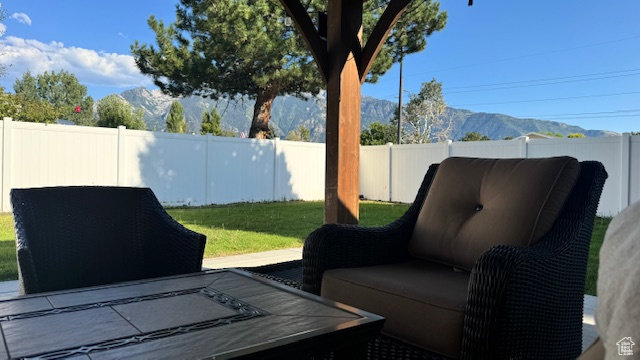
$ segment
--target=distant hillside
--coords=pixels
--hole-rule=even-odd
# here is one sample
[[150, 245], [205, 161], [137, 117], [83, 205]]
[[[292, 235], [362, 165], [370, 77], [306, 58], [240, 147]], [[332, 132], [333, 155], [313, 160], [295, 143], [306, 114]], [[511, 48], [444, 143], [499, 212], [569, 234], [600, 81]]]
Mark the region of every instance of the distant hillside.
[[[455, 122], [452, 138], [459, 139], [468, 132], [473, 131], [486, 135], [495, 140], [504, 138], [508, 136], [515, 137], [532, 132], [544, 133], [549, 132], [567, 135], [571, 133], [582, 133], [589, 137], [610, 136], [617, 133], [601, 130], [589, 130], [559, 122], [516, 118], [504, 114], [476, 113], [466, 110], [447, 108], [448, 112]], [[311, 130], [312, 141], [324, 142], [326, 123], [326, 99], [322, 93], [317, 96], [308, 96], [302, 99], [291, 96], [280, 96], [273, 103], [271, 123], [279, 136], [284, 137], [292, 130], [302, 124]], [[222, 127], [227, 130], [248, 133], [253, 112], [254, 101], [244, 98], [232, 100], [222, 99], [217, 101], [193, 96], [176, 99], [183, 105], [187, 126], [187, 133], [199, 133], [202, 113], [215, 107], [222, 116]], [[143, 108], [148, 130], [164, 131], [166, 118], [174, 99], [158, 90], [151, 90], [141, 87], [122, 92], [121, 96], [133, 106]], [[396, 103], [364, 96], [361, 103], [361, 126], [364, 130], [373, 122], [388, 123], [393, 116]]]

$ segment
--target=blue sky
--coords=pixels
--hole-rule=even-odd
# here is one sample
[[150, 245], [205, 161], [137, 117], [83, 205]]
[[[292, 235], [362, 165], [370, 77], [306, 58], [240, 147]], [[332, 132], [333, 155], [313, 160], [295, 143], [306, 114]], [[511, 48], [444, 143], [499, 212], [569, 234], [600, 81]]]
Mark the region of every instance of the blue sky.
[[[601, 129], [619, 132], [640, 131], [640, 0], [603, 1], [599, 0], [521, 1], [474, 0], [474, 5], [468, 8], [466, 0], [446, 0], [440, 5], [449, 15], [446, 29], [431, 36], [426, 51], [408, 56], [404, 64], [404, 104], [410, 95], [419, 92], [421, 83], [435, 78], [443, 83], [445, 99], [450, 106], [478, 112], [502, 113], [517, 117], [530, 117], [563, 122], [589, 129]], [[11, 92], [13, 81], [29, 68], [33, 74], [63, 69], [74, 73], [89, 89], [89, 94], [97, 99], [138, 86], [153, 87], [149, 78], [139, 73], [129, 52], [134, 39], [144, 43], [154, 43], [154, 37], [145, 20], [152, 14], [168, 23], [175, 19], [175, 0], [84, 1], [74, 0], [14, 0], [1, 2], [7, 16], [3, 23], [5, 32], [0, 38], [0, 63], [8, 65], [6, 77], [0, 79], [0, 83]], [[397, 64], [375, 84], [365, 84], [362, 94], [398, 102], [398, 68]]]

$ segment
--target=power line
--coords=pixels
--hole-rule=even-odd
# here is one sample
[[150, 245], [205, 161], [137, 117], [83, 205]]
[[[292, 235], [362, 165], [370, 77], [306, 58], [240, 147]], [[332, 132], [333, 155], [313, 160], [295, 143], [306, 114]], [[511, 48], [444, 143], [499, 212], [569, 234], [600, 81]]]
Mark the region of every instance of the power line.
[[569, 116], [588, 115], [611, 114], [623, 113], [636, 112], [640, 112], [640, 108], [638, 109], [626, 109], [609, 111], [593, 112], [574, 113], [556, 114], [551, 114], [539, 115], [527, 116], [530, 117], [556, 117]]
[[566, 100], [587, 98], [606, 97], [627, 95], [636, 94], [640, 94], [640, 90], [635, 92], [615, 93], [605, 94], [591, 95], [577, 96], [567, 97], [549, 98], [545, 99], [525, 100], [498, 102], [475, 103], [463, 104], [449, 105], [455, 107], [471, 106], [494, 105], [503, 104], [526, 103], [536, 102], [551, 101], [555, 101]]
[[453, 70], [481, 65], [485, 65], [490, 64], [501, 62], [514, 60], [545, 55], [558, 53], [576, 50], [591, 47], [610, 44], [620, 42], [637, 39], [640, 39], [640, 35], [619, 39], [596, 43], [589, 44], [568, 48], [549, 51], [518, 56], [487, 61], [483, 62], [469, 64], [456, 66], [437, 70], [433, 71], [426, 71], [413, 73], [406, 76], [412, 76], [424, 73], [436, 73], [446, 71]]
[[449, 92], [445, 92], [445, 94], [453, 94], [475, 92], [494, 91], [501, 90], [510, 89], [531, 87], [553, 85], [560, 84], [581, 82], [598, 80], [615, 78], [640, 75], [640, 73], [633, 74], [615, 75], [611, 76], [603, 77], [587, 79], [583, 79], [560, 81], [525, 85], [509, 86], [493, 88], [485, 89], [465, 90]]
[[[522, 80], [507, 82], [497, 83], [478, 85], [469, 85], [448, 87], [444, 90], [470, 89], [468, 88], [488, 87], [519, 84], [535, 82], [543, 82], [561, 80], [572, 79], [595, 76], [617, 74], [625, 73], [634, 72], [640, 71], [640, 67], [635, 69], [622, 70], [594, 73], [569, 76], [546, 78], [538, 79]], [[635, 73], [630, 75], [636, 75]]]
[[590, 119], [601, 119], [618, 118], [639, 117], [640, 117], [640, 114], [635, 114], [633, 115], [621, 115], [599, 116], [587, 116], [565, 117], [560, 117], [556, 118], [552, 117], [544, 117], [536, 118], [534, 119], [543, 120], [569, 120]]
[[[577, 75], [558, 77], [524, 80], [520, 80], [508, 82], [497, 83], [478, 85], [469, 85], [450, 87], [444, 88], [444, 95], [451, 94], [466, 93], [470, 92], [489, 91], [509, 89], [551, 85], [599, 80], [631, 76], [636, 76], [640, 75], [640, 68], [635, 69], [621, 70]], [[487, 87], [506, 85], [512, 85], [514, 84], [524, 84], [517, 86], [507, 86], [495, 88], [454, 91], [447, 91], [453, 89], [469, 89]], [[393, 94], [389, 94], [378, 98], [383, 99], [394, 99], [398, 97]], [[606, 76], [584, 79], [577, 79], [580, 78], [604, 75], [610, 75], [612, 74], [620, 74], [618, 75]], [[527, 83], [535, 83], [533, 84], [525, 84]]]

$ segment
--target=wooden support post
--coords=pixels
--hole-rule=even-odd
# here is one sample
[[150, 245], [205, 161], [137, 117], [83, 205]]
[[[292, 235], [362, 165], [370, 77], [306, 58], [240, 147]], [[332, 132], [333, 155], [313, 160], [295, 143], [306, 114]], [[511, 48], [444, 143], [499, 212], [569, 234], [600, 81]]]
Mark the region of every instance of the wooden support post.
[[305, 9], [298, 0], [280, 0], [289, 15], [302, 35], [316, 62], [323, 78], [327, 83], [326, 177], [325, 181], [325, 223], [357, 224], [359, 216], [359, 153], [361, 86], [389, 33], [411, 0], [391, 0], [373, 30], [365, 47], [362, 46], [362, 24], [363, 0], [328, 0], [327, 13], [327, 43], [322, 39]]
[[359, 149], [361, 84], [358, 65], [355, 54], [360, 52], [360, 38], [362, 22], [362, 0], [329, 0], [328, 7], [327, 44], [329, 63], [327, 82], [327, 116], [326, 149], [325, 206], [324, 223], [357, 224], [359, 215]]

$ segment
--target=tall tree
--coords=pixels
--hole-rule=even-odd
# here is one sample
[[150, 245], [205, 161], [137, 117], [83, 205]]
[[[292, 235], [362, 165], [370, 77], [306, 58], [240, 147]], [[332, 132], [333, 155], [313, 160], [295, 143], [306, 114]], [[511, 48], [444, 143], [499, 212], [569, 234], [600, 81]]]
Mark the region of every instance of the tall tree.
[[288, 135], [286, 136], [285, 140], [304, 142], [309, 142], [311, 138], [310, 129], [304, 126], [305, 125], [300, 125], [295, 129], [290, 131]]
[[389, 124], [383, 124], [379, 122], [374, 122], [369, 125], [369, 128], [361, 132], [360, 137], [360, 145], [383, 145], [389, 143], [397, 143], [397, 121], [395, 126], [393, 123]]
[[467, 132], [464, 137], [460, 138], [459, 141], [487, 141], [491, 140], [488, 136], [481, 134], [477, 132]]
[[97, 125], [103, 127], [117, 128], [118, 126], [122, 125], [130, 129], [146, 130], [146, 124], [143, 119], [143, 110], [141, 109], [134, 110], [129, 103], [118, 95], [112, 94], [100, 100], [97, 107], [98, 118]]
[[210, 112], [205, 111], [202, 116], [201, 129], [201, 134], [204, 135], [210, 133], [215, 136], [235, 137], [235, 132], [222, 129], [221, 124], [221, 117], [214, 106]]
[[[152, 76], [156, 85], [166, 93], [174, 95], [197, 95], [214, 98], [244, 95], [256, 100], [249, 135], [253, 137], [266, 138], [275, 136], [269, 126], [272, 103], [276, 96], [286, 94], [301, 96], [306, 93], [318, 94], [323, 85], [316, 66], [301, 38], [287, 20], [286, 13], [276, 0], [181, 0], [176, 11], [176, 22], [167, 26], [152, 16], [147, 22], [156, 35], [157, 47], [136, 42], [131, 47], [137, 65], [143, 73]], [[439, 3], [426, 0], [406, 13], [405, 33], [392, 32], [369, 73], [368, 81], [376, 81], [378, 76], [387, 71], [398, 57], [398, 52], [407, 53], [423, 49], [426, 44], [425, 37], [442, 28], [446, 20], [446, 13], [439, 13]], [[386, 7], [388, 0], [365, 1], [364, 36], [365, 41]], [[307, 9], [315, 18], [317, 11], [325, 11], [326, 1], [309, 0]]]
[[72, 74], [63, 70], [59, 72], [45, 72], [34, 77], [29, 71], [25, 72], [21, 79], [16, 79], [13, 86], [15, 93], [27, 102], [42, 101], [52, 105], [59, 113], [60, 117], [73, 121], [81, 125], [93, 125], [93, 99], [87, 95], [87, 87], [79, 83], [78, 79]]
[[406, 108], [406, 124], [408, 128], [405, 138], [407, 143], [429, 143], [433, 141], [440, 141], [448, 139], [453, 128], [453, 118], [446, 115], [446, 104], [442, 92], [442, 83], [433, 79], [429, 82], [422, 83], [421, 91], [417, 94], [411, 96]]
[[176, 133], [185, 133], [186, 129], [186, 123], [185, 118], [183, 113], [184, 111], [183, 106], [177, 101], [173, 101], [166, 122], [166, 126], [167, 132]]

